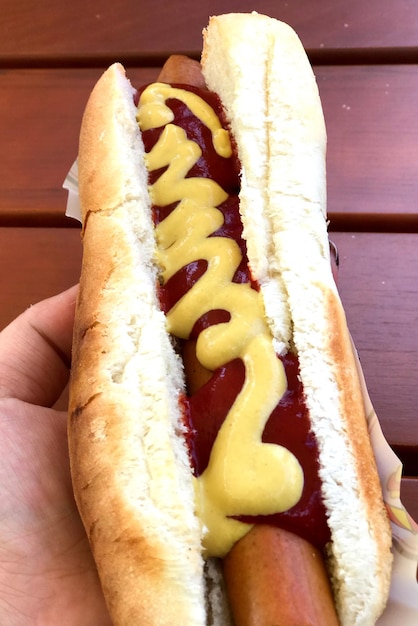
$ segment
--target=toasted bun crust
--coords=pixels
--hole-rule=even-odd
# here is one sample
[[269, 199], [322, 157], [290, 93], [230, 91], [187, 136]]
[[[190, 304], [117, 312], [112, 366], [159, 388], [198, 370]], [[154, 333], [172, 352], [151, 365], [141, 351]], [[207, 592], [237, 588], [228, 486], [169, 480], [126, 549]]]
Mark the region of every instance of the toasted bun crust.
[[[208, 612], [201, 553], [201, 527], [194, 514], [194, 495], [187, 452], [181, 435], [182, 423], [179, 399], [183, 390], [183, 368], [165, 331], [165, 321], [156, 297], [157, 269], [154, 262], [154, 242], [142, 141], [135, 119], [133, 91], [121, 65], [113, 65], [102, 77], [91, 94], [82, 122], [79, 155], [79, 181], [83, 223], [83, 263], [74, 335], [72, 379], [70, 393], [69, 445], [75, 496], [90, 540], [114, 625], [151, 624], [228, 624], [222, 593], [217, 595]], [[264, 16], [235, 14], [211, 19], [205, 38], [202, 62], [208, 87], [219, 93], [229, 116], [243, 165], [241, 203], [251, 267], [263, 290], [267, 315], [280, 351], [292, 344], [298, 351], [308, 404], [320, 446], [325, 501], [329, 511], [332, 536], [330, 564], [342, 626], [374, 624], [386, 600], [390, 571], [390, 535], [368, 435], [352, 348], [343, 311], [330, 270], [325, 217], [325, 130], [316, 86], [300, 42], [288, 26]], [[269, 100], [264, 96], [267, 77], [271, 86]], [[244, 93], [243, 108], [235, 94]], [[259, 187], [270, 190], [259, 195]]]
[[148, 624], [206, 624], [199, 523], [194, 514], [194, 497], [188, 456], [181, 436], [181, 417], [178, 402], [183, 383], [181, 366], [165, 331], [165, 319], [159, 309], [155, 288], [156, 276], [152, 261], [154, 244], [141, 137], [135, 119], [133, 92], [121, 66], [115, 65], [106, 72], [92, 93], [85, 112], [80, 135], [79, 168], [80, 197], [84, 223], [83, 240], [84, 256], [74, 337], [69, 434], [70, 454], [75, 496], [91, 543], [104, 591], [113, 620], [117, 625]]

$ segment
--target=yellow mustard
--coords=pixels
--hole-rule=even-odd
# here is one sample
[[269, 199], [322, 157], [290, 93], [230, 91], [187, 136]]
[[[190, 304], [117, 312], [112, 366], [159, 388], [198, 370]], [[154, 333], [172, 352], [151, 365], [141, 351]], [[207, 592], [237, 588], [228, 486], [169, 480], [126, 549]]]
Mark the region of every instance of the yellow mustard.
[[193, 261], [206, 260], [208, 264], [206, 272], [167, 314], [167, 330], [176, 337], [187, 339], [196, 321], [209, 310], [220, 309], [230, 312], [230, 320], [207, 328], [200, 333], [196, 347], [197, 358], [205, 368], [213, 370], [236, 358], [242, 359], [245, 367], [245, 382], [218, 433], [207, 468], [195, 481], [196, 507], [205, 529], [203, 544], [207, 556], [225, 556], [236, 541], [249, 531], [251, 525], [230, 518], [241, 515], [266, 515], [284, 511], [295, 505], [301, 497], [303, 486], [303, 471], [296, 457], [283, 446], [263, 443], [261, 438], [266, 421], [288, 387], [283, 365], [274, 351], [272, 337], [265, 318], [262, 295], [247, 284], [236, 284], [231, 280], [242, 258], [238, 244], [230, 238], [211, 236], [223, 223], [223, 213], [216, 207], [227, 199], [227, 193], [212, 179], [185, 176], [202, 154], [198, 144], [188, 139], [184, 130], [172, 124], [174, 114], [166, 104], [168, 98], [180, 99], [211, 131], [215, 150], [221, 156], [230, 156], [232, 152], [228, 132], [223, 129], [214, 110], [198, 94], [157, 82], [143, 90], [138, 107], [138, 122], [141, 130], [164, 127], [159, 139], [146, 157], [146, 164], [149, 171], [165, 167], [165, 171], [150, 188], [151, 199], [157, 207], [178, 203], [175, 209], [156, 227], [157, 257], [164, 283], [180, 269]]

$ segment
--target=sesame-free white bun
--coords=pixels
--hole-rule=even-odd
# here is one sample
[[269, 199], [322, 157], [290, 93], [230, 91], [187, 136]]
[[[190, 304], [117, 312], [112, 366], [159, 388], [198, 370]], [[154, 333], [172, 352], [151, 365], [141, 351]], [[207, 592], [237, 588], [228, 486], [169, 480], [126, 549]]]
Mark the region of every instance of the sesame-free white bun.
[[[75, 498], [90, 542], [114, 626], [154, 625], [229, 626], [230, 620], [221, 574], [216, 559], [205, 564], [201, 554], [202, 527], [195, 514], [193, 484], [179, 400], [184, 390], [183, 366], [166, 331], [156, 291], [159, 270], [155, 263], [155, 244], [142, 141], [135, 117], [134, 92], [121, 65], [113, 65], [101, 76], [90, 97], [82, 121], [79, 150], [79, 185], [83, 224], [83, 262], [74, 333], [69, 415], [69, 446]], [[266, 312], [278, 351], [296, 349], [312, 425], [319, 445], [324, 498], [332, 536], [328, 562], [341, 626], [372, 626], [386, 603], [391, 569], [391, 537], [369, 438], [351, 342], [343, 310], [330, 269], [325, 200], [325, 127], [316, 83], [301, 42], [289, 26], [259, 14], [231, 14], [212, 18], [204, 32], [202, 68], [208, 87], [220, 95], [236, 142], [242, 169], [240, 204], [251, 269], [263, 293]]]
[[316, 82], [297, 35], [288, 25], [259, 14], [212, 17], [205, 34], [202, 67], [207, 86], [219, 95], [227, 112], [242, 164], [242, 182], [240, 204], [250, 265], [265, 294], [265, 307], [278, 345], [293, 346], [299, 358], [300, 372], [313, 431], [319, 444], [323, 493], [332, 540], [329, 546], [329, 565], [341, 626], [374, 625], [386, 603], [391, 575], [391, 531], [382, 500], [381, 489], [370, 441], [353, 350], [343, 308], [332, 275], [326, 222], [325, 171], [326, 131]]

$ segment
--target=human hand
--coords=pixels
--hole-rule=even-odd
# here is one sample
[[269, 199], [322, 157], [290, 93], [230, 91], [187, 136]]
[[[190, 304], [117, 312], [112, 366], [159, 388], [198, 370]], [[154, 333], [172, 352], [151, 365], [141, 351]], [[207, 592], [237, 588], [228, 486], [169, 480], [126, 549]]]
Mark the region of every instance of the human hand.
[[75, 286], [64, 293], [39, 303], [28, 309], [0, 333], [0, 624], [11, 626], [110, 626], [111, 622], [105, 606], [89, 545], [73, 499], [67, 445], [67, 414], [52, 408], [68, 382], [76, 290]]

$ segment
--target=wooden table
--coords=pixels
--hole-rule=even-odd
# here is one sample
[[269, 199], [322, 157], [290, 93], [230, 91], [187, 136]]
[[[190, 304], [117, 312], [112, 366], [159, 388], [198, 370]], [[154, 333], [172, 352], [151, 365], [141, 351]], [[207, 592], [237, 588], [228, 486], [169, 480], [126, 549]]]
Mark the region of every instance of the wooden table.
[[87, 1], [3, 0], [0, 24], [0, 264], [0, 329], [30, 304], [70, 286], [78, 280], [81, 254], [79, 226], [64, 216], [66, 195], [61, 185], [76, 155], [80, 119], [88, 94], [103, 69], [115, 59], [124, 62], [135, 85], [155, 79], [165, 58], [172, 52], [185, 52], [198, 59], [202, 32], [209, 14], [253, 8], [289, 22], [299, 33], [316, 72], [328, 128], [328, 190], [331, 239], [338, 245], [341, 261], [339, 285], [353, 336], [359, 351], [370, 393], [386, 438], [404, 463], [403, 498], [412, 515], [418, 520], [418, 58], [418, 12], [415, 0], [298, 0], [222, 1], [198, 2], [191, 0], [173, 3], [157, 0]]

